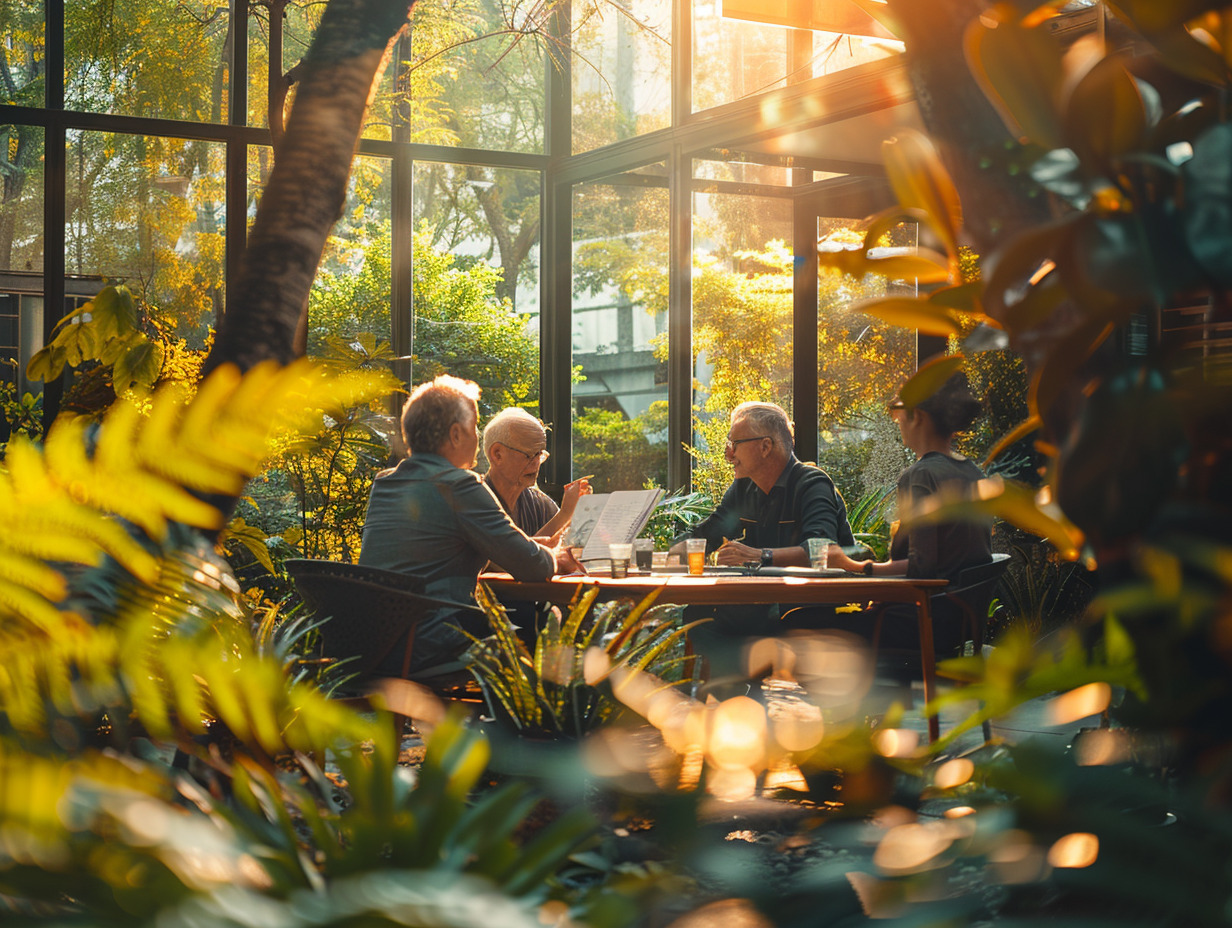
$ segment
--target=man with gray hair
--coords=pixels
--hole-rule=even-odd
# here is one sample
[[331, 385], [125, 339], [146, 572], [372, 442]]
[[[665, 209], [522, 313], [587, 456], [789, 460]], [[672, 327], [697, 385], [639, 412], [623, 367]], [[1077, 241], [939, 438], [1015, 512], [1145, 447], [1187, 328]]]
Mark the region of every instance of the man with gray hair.
[[[809, 566], [807, 543], [809, 538], [828, 538], [846, 547], [854, 543], [843, 500], [830, 477], [818, 467], [799, 461], [794, 454], [794, 431], [785, 410], [770, 402], [746, 402], [733, 409], [724, 453], [735, 478], [712, 514], [691, 529], [689, 536], [707, 539], [707, 553], [716, 552], [719, 565]], [[714, 611], [714, 623], [697, 628], [692, 636], [699, 651], [711, 659], [713, 675], [717, 657], [725, 672], [738, 670], [730, 661], [740, 637], [780, 634], [779, 606], [765, 607], [722, 607]], [[671, 550], [683, 551], [683, 540]]]
[[[493, 494], [473, 472], [479, 447], [478, 408], [479, 387], [474, 383], [444, 374], [414, 389], [403, 409], [401, 425], [409, 456], [374, 481], [365, 518], [359, 564], [424, 576], [426, 595], [471, 604], [479, 572], [494, 558], [518, 580], [543, 580], [557, 573], [580, 569], [566, 550], [540, 544], [515, 527]], [[455, 659], [470, 643], [455, 625], [481, 637], [488, 633], [486, 621], [477, 615], [445, 609], [430, 614], [417, 628], [411, 673]]]
[[592, 492], [586, 477], [565, 485], [560, 507], [536, 485], [541, 464], [548, 458], [546, 429], [542, 422], [521, 408], [511, 407], [498, 412], [483, 429], [483, 449], [489, 463], [488, 472], [481, 478], [494, 493], [503, 508], [517, 526], [528, 535], [549, 539], [568, 525], [580, 497]]

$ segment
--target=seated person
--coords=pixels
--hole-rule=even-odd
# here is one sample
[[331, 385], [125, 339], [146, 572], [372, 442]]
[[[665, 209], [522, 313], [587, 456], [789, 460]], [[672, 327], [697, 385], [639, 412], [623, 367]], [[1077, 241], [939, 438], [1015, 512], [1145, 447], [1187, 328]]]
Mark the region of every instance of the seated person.
[[[519, 580], [544, 580], [555, 573], [579, 569], [566, 551], [549, 548], [531, 539], [512, 523], [489, 488], [473, 473], [479, 442], [477, 398], [478, 385], [445, 374], [416, 388], [403, 408], [401, 425], [409, 456], [373, 482], [363, 532], [359, 564], [426, 576], [425, 595], [471, 604], [478, 575], [492, 558], [497, 558]], [[456, 659], [470, 643], [453, 625], [459, 625], [481, 637], [488, 629], [482, 614], [439, 609], [423, 620], [416, 631], [411, 668], [413, 672]], [[396, 674], [400, 668], [382, 668]]]
[[530, 536], [553, 537], [568, 525], [580, 497], [592, 491], [585, 477], [565, 485], [560, 507], [536, 485], [540, 468], [548, 456], [546, 430], [541, 422], [521, 408], [511, 407], [496, 414], [483, 429], [483, 449], [489, 463], [488, 471], [480, 478], [495, 494], [498, 501], [517, 527]]
[[[734, 479], [713, 514], [692, 528], [688, 536], [707, 539], [707, 552], [716, 551], [719, 565], [809, 566], [807, 539], [825, 537], [847, 546], [854, 543], [843, 500], [830, 477], [818, 467], [800, 462], [794, 455], [794, 431], [784, 409], [772, 403], [747, 402], [733, 410], [724, 455], [733, 468]], [[721, 607], [715, 611], [713, 622], [695, 629], [690, 635], [697, 649], [710, 659], [712, 676], [739, 672], [738, 659], [742, 636], [777, 635], [782, 631], [779, 606]], [[677, 554], [685, 549], [681, 540], [670, 549]], [[691, 609], [689, 619], [699, 617]]]
[[[971, 391], [965, 373], [953, 375], [937, 392], [909, 410], [899, 399], [890, 404], [890, 413], [898, 424], [903, 442], [919, 459], [902, 473], [897, 483], [897, 499], [900, 519], [908, 519], [921, 501], [938, 493], [970, 497], [984, 475], [978, 466], [952, 448], [956, 434], [971, 427], [983, 407]], [[829, 553], [830, 565], [872, 576], [901, 576], [955, 580], [963, 569], [991, 561], [991, 521], [981, 520], [923, 524], [900, 529], [892, 540], [889, 561], [877, 563], [870, 561], [858, 562], [832, 547]], [[880, 645], [885, 648], [920, 650], [916, 609], [898, 606], [884, 610]], [[961, 615], [955, 606], [939, 596], [933, 608], [934, 640], [938, 655], [955, 651], [961, 644]], [[870, 639], [873, 631], [867, 617], [856, 613], [844, 626]]]

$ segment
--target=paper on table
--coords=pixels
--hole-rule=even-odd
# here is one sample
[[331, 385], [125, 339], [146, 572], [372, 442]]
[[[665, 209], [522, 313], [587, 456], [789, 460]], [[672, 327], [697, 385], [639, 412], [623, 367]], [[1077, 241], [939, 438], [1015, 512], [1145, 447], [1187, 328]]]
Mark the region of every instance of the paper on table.
[[612, 543], [630, 543], [645, 525], [665, 491], [657, 490], [615, 491], [609, 494], [594, 494], [581, 497], [564, 540], [566, 546], [584, 545], [582, 559], [596, 559], [609, 557], [608, 545]]

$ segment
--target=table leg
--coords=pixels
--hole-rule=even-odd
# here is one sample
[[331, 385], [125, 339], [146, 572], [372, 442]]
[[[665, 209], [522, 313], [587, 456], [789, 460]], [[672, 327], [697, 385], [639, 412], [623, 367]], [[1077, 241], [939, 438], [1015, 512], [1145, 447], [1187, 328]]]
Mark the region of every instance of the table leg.
[[[932, 619], [929, 598], [926, 591], [921, 591], [917, 603], [924, 697], [926, 706], [933, 701], [936, 694], [936, 666]], [[928, 719], [929, 742], [933, 743], [940, 738], [939, 717], [931, 714]]]

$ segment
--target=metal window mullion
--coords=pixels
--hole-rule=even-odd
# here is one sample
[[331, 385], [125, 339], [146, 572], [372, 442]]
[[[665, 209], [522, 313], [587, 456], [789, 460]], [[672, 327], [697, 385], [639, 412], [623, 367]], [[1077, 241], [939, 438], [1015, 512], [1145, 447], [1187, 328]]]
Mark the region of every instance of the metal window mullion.
[[668, 342], [668, 484], [671, 489], [691, 487], [691, 459], [685, 446], [692, 444], [693, 376], [692, 328], [692, 157], [677, 148], [669, 159], [669, 277]]

